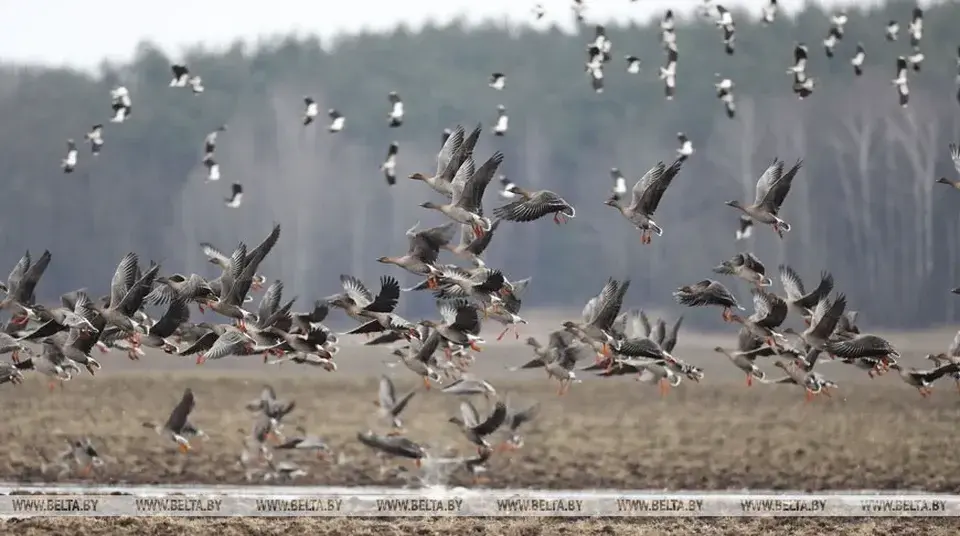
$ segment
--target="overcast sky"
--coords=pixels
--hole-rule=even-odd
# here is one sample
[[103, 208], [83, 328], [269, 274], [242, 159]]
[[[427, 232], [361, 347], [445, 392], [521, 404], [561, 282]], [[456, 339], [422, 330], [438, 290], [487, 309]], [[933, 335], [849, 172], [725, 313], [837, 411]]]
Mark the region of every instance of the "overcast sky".
[[[130, 58], [137, 43], [143, 40], [152, 40], [173, 56], [190, 44], [202, 43], [209, 47], [221, 46], [239, 37], [256, 42], [257, 37], [288, 33], [318, 34], [324, 37], [366, 29], [389, 29], [401, 21], [417, 26], [427, 20], [446, 21], [459, 15], [470, 21], [491, 19], [547, 25], [553, 22], [567, 24], [570, 20], [572, 0], [540, 0], [548, 14], [539, 24], [533, 21], [532, 11], [536, 0], [350, 0], [334, 2], [327, 0], [270, 0], [266, 1], [206, 0], [125, 1], [117, 0], [96, 0], [92, 2], [73, 0], [48, 0], [30, 1], [0, 0], [0, 57], [4, 60], [58, 65], [67, 64], [84, 68], [95, 67], [102, 59], [123, 60]], [[643, 20], [662, 14], [668, 6], [680, 11], [693, 9], [701, 0], [586, 0], [588, 21], [601, 21], [634, 19]], [[758, 13], [767, 0], [721, 0], [726, 4], [738, 4]], [[783, 9], [798, 8], [802, 0], [780, 0]]]

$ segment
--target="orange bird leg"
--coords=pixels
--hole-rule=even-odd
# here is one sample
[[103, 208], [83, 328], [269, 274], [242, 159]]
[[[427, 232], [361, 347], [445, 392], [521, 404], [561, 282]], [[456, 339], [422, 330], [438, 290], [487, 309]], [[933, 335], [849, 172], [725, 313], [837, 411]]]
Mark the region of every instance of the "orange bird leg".
[[510, 328], [510, 326], [507, 326], [499, 335], [497, 338], [497, 341], [500, 341], [506, 335]]
[[751, 373], [748, 373], [746, 377], [746, 383], [747, 387], [751, 387], [752, 386], [753, 376]]

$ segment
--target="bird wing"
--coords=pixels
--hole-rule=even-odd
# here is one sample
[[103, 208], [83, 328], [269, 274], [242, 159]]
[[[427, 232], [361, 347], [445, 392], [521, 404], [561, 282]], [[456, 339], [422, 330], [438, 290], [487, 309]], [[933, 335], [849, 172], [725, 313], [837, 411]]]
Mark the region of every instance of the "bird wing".
[[353, 276], [344, 274], [340, 276], [341, 284], [349, 298], [359, 307], [364, 307], [373, 302], [373, 295], [365, 285], [357, 278]]
[[743, 264], [746, 268], [755, 272], [761, 275], [765, 275], [765, 268], [761, 261], [752, 253], [747, 253], [743, 254], [740, 254]]
[[6, 292], [9, 294], [15, 293], [26, 271], [29, 267], [31, 263], [31, 257], [29, 251], [27, 251], [16, 264], [8, 276]]
[[805, 293], [803, 282], [799, 276], [790, 266], [784, 265], [780, 265], [778, 269], [783, 287], [788, 300], [795, 302], [803, 297]]
[[822, 339], [826, 339], [832, 334], [845, 310], [846, 304], [846, 300], [845, 295], [841, 293], [831, 302], [825, 296], [821, 298], [814, 310], [811, 325], [814, 327], [813, 334]]
[[192, 390], [188, 387], [184, 392], [181, 399], [170, 415], [165, 425], [168, 430], [178, 433], [182, 430], [187, 421], [189, 415], [195, 407], [195, 398]]
[[530, 222], [551, 213], [564, 211], [572, 208], [567, 202], [551, 191], [541, 191], [534, 194], [528, 199], [519, 200], [500, 207], [495, 208], [493, 212], [494, 216], [510, 221], [521, 222]]
[[503, 160], [504, 156], [502, 152], [497, 151], [478, 169], [471, 176], [464, 185], [459, 202], [460, 207], [476, 214], [482, 216], [482, 199], [486, 189]]
[[479, 414], [473, 404], [466, 400], [461, 402], [460, 407], [461, 417], [466, 428], [474, 428], [479, 425], [480, 421]]
[[474, 432], [480, 436], [486, 436], [491, 434], [497, 430], [502, 425], [506, 419], [507, 413], [506, 405], [502, 401], [498, 401], [495, 406], [494, 410], [488, 418], [473, 428]]
[[[639, 200], [638, 207], [646, 214], [650, 215], [654, 213], [659, 204], [664, 193], [678, 173], [683, 163], [683, 159], [677, 159], [661, 173], [651, 181], [650, 185], [644, 189]], [[636, 192], [634, 189], [634, 198], [636, 203]]]
[[754, 204], [758, 206], [763, 205], [765, 201], [768, 197], [773, 186], [781, 178], [783, 171], [783, 162], [775, 158], [773, 163], [766, 169], [757, 182], [756, 187], [756, 194]]
[[785, 199], [791, 188], [793, 181], [802, 165], [802, 160], [798, 159], [796, 163], [788, 170], [781, 175], [780, 179], [774, 183], [764, 201], [765, 206], [772, 214], [777, 215]]
[[183, 298], [177, 297], [171, 301], [164, 315], [153, 325], [149, 328], [149, 334], [165, 338], [173, 334], [178, 327], [189, 319], [190, 313], [187, 300]]
[[463, 127], [458, 125], [455, 129], [444, 142], [437, 156], [437, 168], [435, 177], [442, 177], [445, 171], [451, 162], [455, 154], [459, 151], [463, 144], [465, 131]]
[[450, 329], [461, 331], [467, 333], [479, 333], [480, 327], [480, 320], [478, 308], [468, 302], [459, 299], [455, 304], [456, 308], [456, 313], [455, 322], [449, 325]]
[[380, 281], [381, 285], [380, 291], [372, 302], [364, 307], [367, 312], [386, 313], [390, 313], [395, 309], [400, 296], [400, 286], [397, 280], [391, 276], [382, 276]]
[[39, 280], [42, 276], [50, 262], [52, 256], [49, 251], [44, 251], [40, 258], [26, 269], [22, 279], [14, 292], [16, 298], [19, 302], [27, 304], [33, 302], [34, 298], [34, 290]]
[[279, 280], [275, 280], [265, 291], [261, 298], [258, 310], [258, 322], [263, 323], [279, 308], [283, 290], [283, 283]]

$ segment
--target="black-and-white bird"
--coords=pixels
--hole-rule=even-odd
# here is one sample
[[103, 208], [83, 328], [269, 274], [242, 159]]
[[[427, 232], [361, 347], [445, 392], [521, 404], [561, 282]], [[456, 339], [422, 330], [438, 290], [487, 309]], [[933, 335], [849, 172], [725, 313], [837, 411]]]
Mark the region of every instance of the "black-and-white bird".
[[862, 43], [858, 43], [855, 54], [851, 60], [851, 64], [853, 65], [856, 76], [861, 76], [863, 73], [863, 67], [865, 59], [865, 50]]
[[676, 31], [663, 31], [661, 39], [662, 39], [661, 43], [665, 49], [676, 48], [677, 44]]
[[111, 90], [111, 106], [114, 112], [111, 122], [120, 123], [124, 122], [130, 115], [132, 108], [132, 101], [130, 97], [128, 89], [124, 86], [119, 86]]
[[624, 195], [627, 191], [627, 187], [625, 178], [621, 172], [618, 168], [611, 168], [610, 173], [614, 183], [613, 190], [614, 196], [620, 196]]
[[304, 98], [305, 109], [303, 119], [304, 127], [312, 123], [318, 115], [319, 111], [318, 106], [314, 99], [306, 95]]
[[736, 109], [733, 92], [734, 83], [728, 78], [723, 78], [721, 81], [715, 84], [717, 97], [724, 103], [726, 113], [729, 118], [734, 118]]
[[676, 82], [676, 70], [678, 55], [678, 50], [675, 47], [667, 49], [667, 61], [665, 66], [660, 67], [660, 73], [659, 78], [664, 81], [665, 93], [666, 100], [672, 100], [675, 94]]
[[102, 136], [103, 124], [97, 124], [92, 126], [90, 132], [86, 133], [85, 137], [90, 143], [92, 155], [98, 155], [104, 143]]
[[78, 152], [75, 143], [73, 139], [67, 139], [67, 152], [66, 157], [62, 159], [61, 166], [64, 173], [72, 173], [77, 165], [78, 157]]
[[892, 42], [897, 40], [900, 28], [899, 24], [894, 20], [890, 20], [887, 25], [885, 31], [885, 36], [886, 40]]
[[496, 72], [491, 75], [488, 85], [492, 88], [499, 91], [504, 89], [505, 85], [505, 74], [498, 72]]
[[389, 127], [394, 128], [401, 126], [403, 122], [404, 112], [404, 106], [402, 101], [396, 92], [392, 91], [388, 94], [388, 99], [392, 106], [388, 116], [389, 122]]
[[778, 5], [777, 0], [769, 0], [767, 5], [762, 8], [762, 13], [761, 22], [765, 25], [772, 24], [775, 20], [778, 10]]
[[389, 146], [387, 155], [380, 168], [383, 172], [387, 182], [391, 186], [396, 185], [396, 161], [399, 149], [399, 145], [397, 141], [393, 141]]
[[794, 48], [794, 65], [787, 70], [787, 74], [805, 73], [806, 66], [808, 58], [808, 48], [802, 43], [797, 43]]
[[842, 10], [836, 14], [831, 16], [831, 27], [837, 30], [837, 39], [843, 40], [842, 39], [845, 32], [845, 25], [848, 21], [848, 17], [845, 11], [846, 10]]
[[840, 38], [840, 34], [836, 27], [831, 27], [826, 38], [823, 40], [823, 44], [826, 54], [828, 58], [834, 58], [834, 50], [837, 43]]
[[189, 77], [189, 70], [187, 66], [182, 64], [175, 64], [171, 66], [172, 78], [169, 85], [171, 87], [186, 87]]
[[594, 48], [598, 50], [602, 57], [602, 61], [606, 62], [610, 61], [610, 53], [612, 49], [612, 43], [606, 35], [604, 26], [599, 24], [595, 28], [595, 38], [593, 42], [588, 45], [588, 48]]
[[923, 12], [921, 8], [915, 7], [913, 11], [912, 19], [908, 27], [908, 32], [910, 35], [910, 42], [912, 47], [918, 47], [922, 38], [923, 30]]
[[742, 240], [748, 238], [752, 235], [753, 224], [753, 220], [747, 216], [741, 215], [739, 218], [739, 223], [738, 228], [736, 232], [736, 240]]
[[925, 58], [924, 54], [922, 52], [918, 47], [914, 47], [913, 52], [910, 56], [907, 56], [907, 60], [910, 64], [915, 72], [921, 72], [921, 65]]
[[332, 133], [340, 132], [344, 128], [345, 124], [345, 117], [341, 114], [335, 109], [332, 108], [328, 110], [328, 116], [330, 119], [330, 123], [328, 127], [328, 131]]
[[577, 22], [584, 22], [584, 14], [586, 7], [582, 0], [573, 0], [572, 11], [573, 9]]
[[669, 42], [675, 42], [676, 37], [675, 34], [675, 21], [673, 9], [667, 9], [660, 22], [661, 37], [661, 41], [664, 46], [668, 46]]
[[204, 87], [200, 76], [197, 75], [189, 78], [188, 83], [194, 95], [197, 95], [204, 92]]
[[588, 73], [591, 79], [591, 86], [596, 93], [602, 93], [604, 89], [603, 81], [604, 79], [604, 74], [602, 66], [600, 67], [593, 67], [588, 69]]
[[693, 154], [695, 150], [694, 149], [692, 143], [683, 132], [678, 132], [677, 139], [680, 144], [676, 151], [678, 156], [678, 159], [682, 161], [685, 160]]
[[640, 73], [641, 69], [641, 60], [635, 56], [631, 55], [627, 55], [625, 58], [627, 62], [627, 72], [631, 74], [636, 74]]
[[216, 181], [220, 179], [220, 166], [216, 161], [213, 153], [207, 153], [203, 159], [203, 164], [207, 169], [207, 181]]
[[536, 20], [541, 20], [545, 15], [545, 9], [542, 4], [538, 3], [532, 10]]
[[516, 185], [509, 180], [505, 175], [500, 175], [499, 179], [501, 186], [499, 193], [501, 198], [511, 200], [515, 199], [520, 195], [515, 191]]
[[213, 131], [206, 136], [204, 142], [204, 154], [206, 155], [213, 154], [215, 151], [217, 142], [217, 138], [220, 132], [223, 132], [227, 130], [226, 125], [222, 125]]
[[239, 208], [242, 202], [243, 192], [242, 184], [238, 183], [233, 183], [231, 189], [231, 196], [225, 199], [225, 203], [227, 207], [234, 208]]
[[723, 6], [717, 3], [716, 8], [718, 16], [714, 23], [723, 30], [723, 41], [725, 46], [725, 50], [728, 55], [732, 55], [734, 52], [735, 30], [735, 24], [731, 13]]
[[899, 102], [902, 107], [907, 107], [909, 99], [908, 74], [907, 58], [901, 56], [897, 58], [896, 67], [897, 78], [891, 81], [897, 88], [899, 98]]
[[815, 79], [806, 75], [806, 73], [794, 73], [794, 80], [792, 88], [793, 92], [797, 95], [800, 100], [802, 100], [808, 97], [813, 93], [816, 83]]
[[497, 136], [504, 136], [508, 129], [508, 121], [509, 119], [504, 105], [498, 105], [498, 118], [494, 127], [494, 134]]

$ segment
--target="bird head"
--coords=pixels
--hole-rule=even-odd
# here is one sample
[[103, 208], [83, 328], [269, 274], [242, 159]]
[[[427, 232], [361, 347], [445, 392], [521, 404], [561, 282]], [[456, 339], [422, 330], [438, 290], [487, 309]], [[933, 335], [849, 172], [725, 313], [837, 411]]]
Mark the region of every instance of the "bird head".
[[730, 200], [732, 201], [727, 201], [725, 204], [728, 206], [736, 208], [741, 208], [741, 203], [737, 200]]
[[604, 203], [606, 205], [616, 207], [619, 201], [619, 196], [615, 195], [611, 195]]
[[421, 173], [417, 172], [408, 176], [408, 179], [417, 180], [425, 180], [425, 176]]
[[419, 206], [423, 208], [430, 209], [436, 209], [440, 208], [434, 203], [430, 201], [422, 202]]

